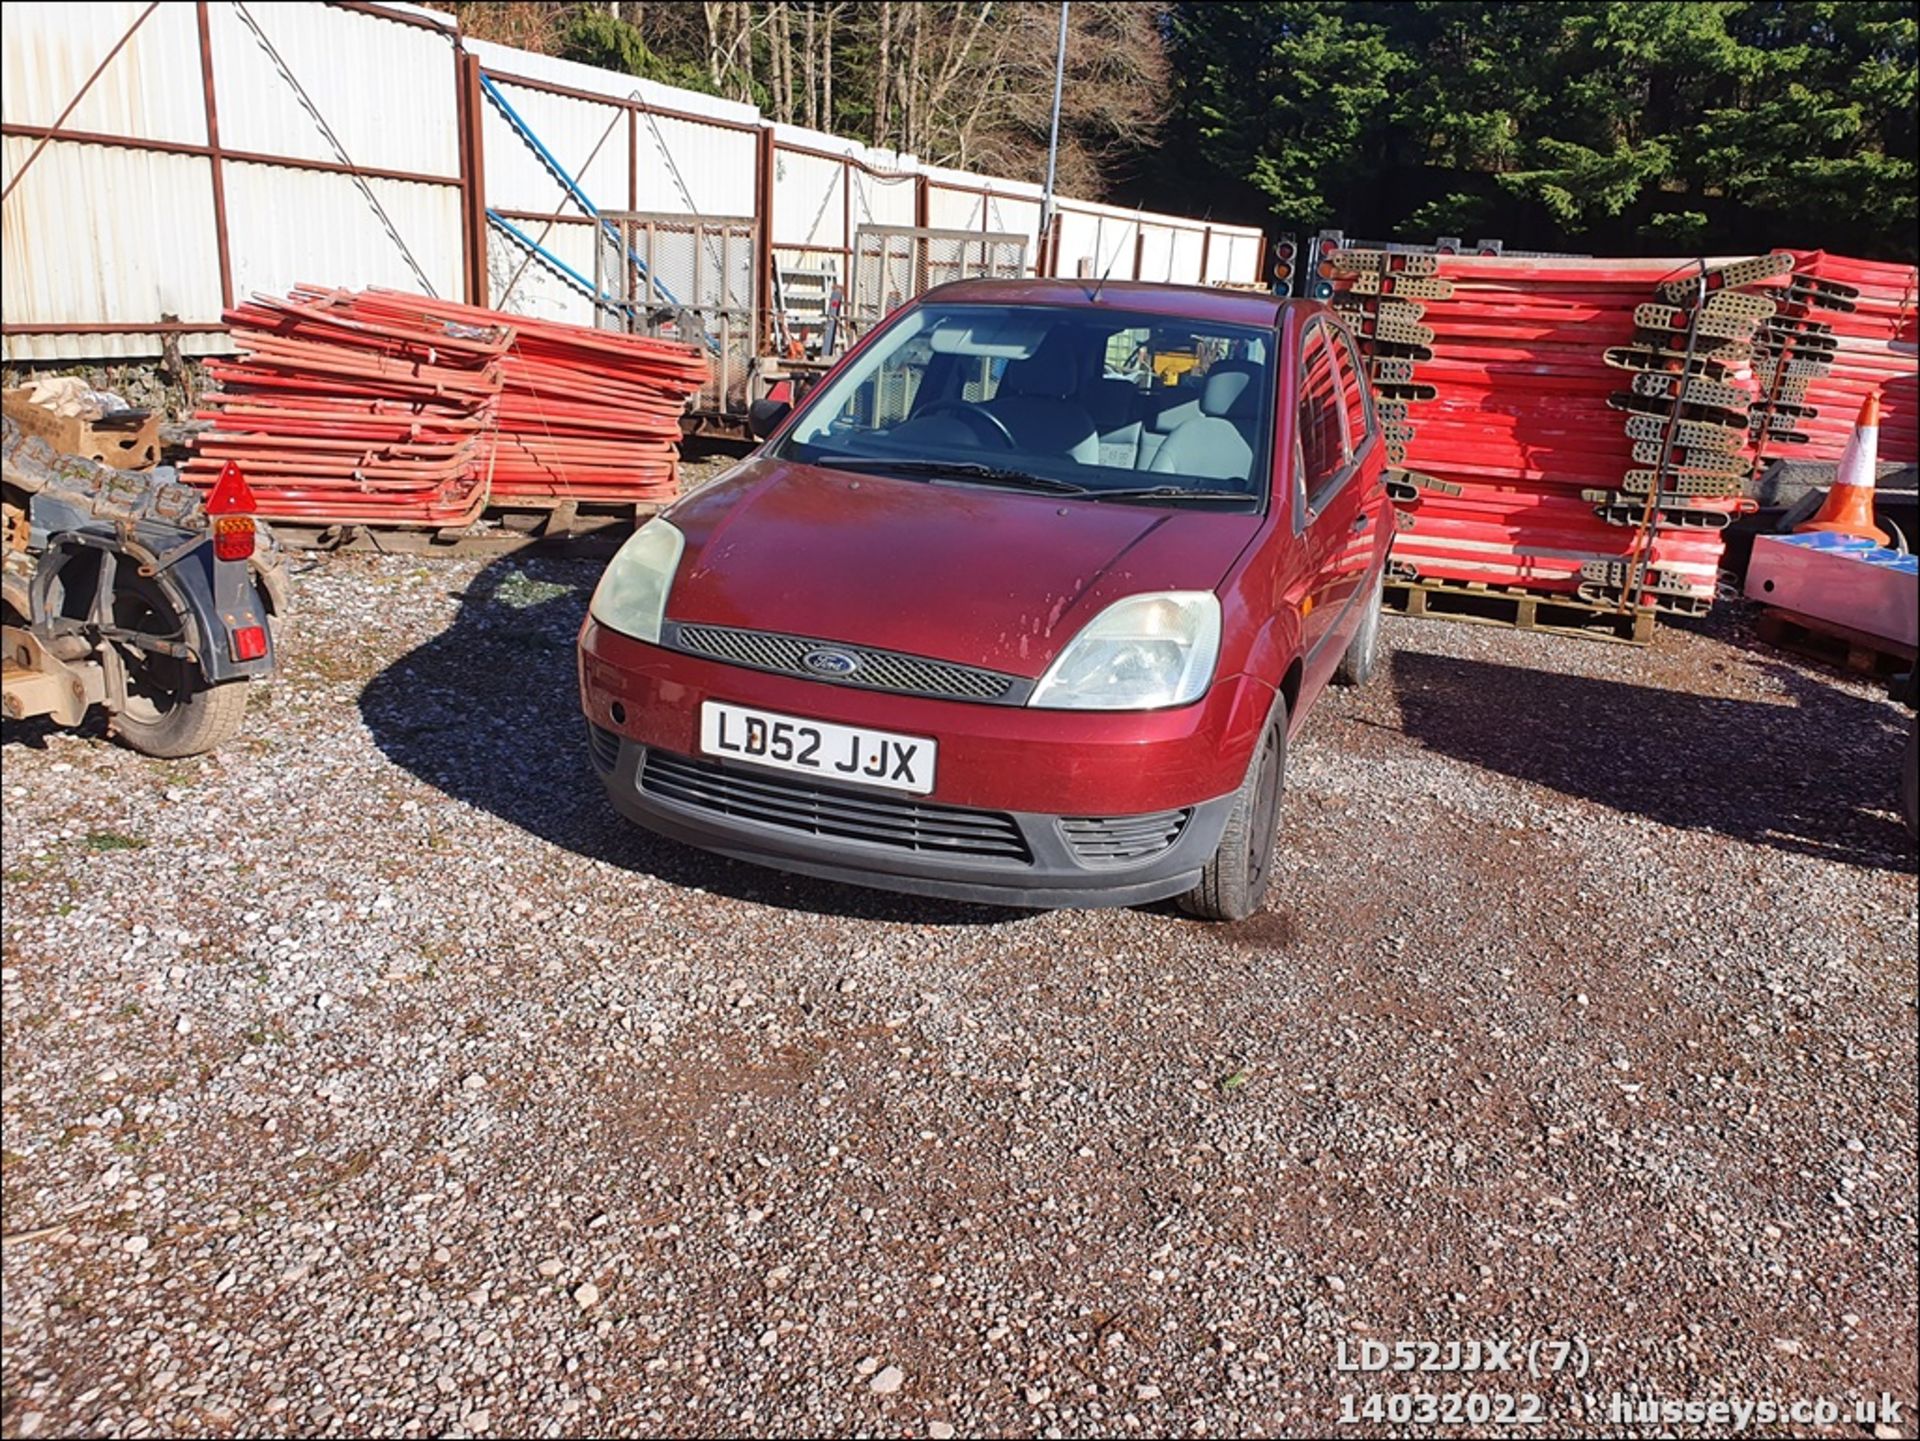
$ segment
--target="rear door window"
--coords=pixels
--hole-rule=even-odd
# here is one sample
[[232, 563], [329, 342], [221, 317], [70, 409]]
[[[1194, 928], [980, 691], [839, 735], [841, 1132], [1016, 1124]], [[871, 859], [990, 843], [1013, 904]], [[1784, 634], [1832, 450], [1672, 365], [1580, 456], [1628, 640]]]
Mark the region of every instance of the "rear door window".
[[1339, 338], [1334, 344], [1343, 417], [1345, 421], [1349, 457], [1356, 456], [1363, 448], [1370, 433], [1370, 409], [1363, 367], [1350, 336], [1340, 332], [1328, 331]]
[[1320, 511], [1344, 478], [1350, 458], [1339, 377], [1327, 327], [1314, 325], [1305, 336], [1298, 419], [1299, 454], [1305, 502], [1311, 511]]

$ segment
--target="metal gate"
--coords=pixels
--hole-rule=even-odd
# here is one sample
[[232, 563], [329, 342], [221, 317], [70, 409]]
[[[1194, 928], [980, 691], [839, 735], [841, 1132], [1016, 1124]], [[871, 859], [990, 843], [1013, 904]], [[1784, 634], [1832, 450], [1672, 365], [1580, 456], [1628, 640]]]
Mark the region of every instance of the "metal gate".
[[1026, 239], [1020, 234], [911, 227], [863, 226], [856, 229], [853, 258], [852, 291], [845, 318], [856, 338], [909, 300], [931, 287], [961, 279], [982, 278], [1018, 279], [1026, 274]]
[[597, 326], [679, 340], [705, 349], [711, 374], [692, 408], [711, 414], [743, 414], [750, 402], [749, 381], [755, 357], [757, 223], [753, 218], [603, 211], [595, 254], [595, 283], [602, 300], [596, 310]]

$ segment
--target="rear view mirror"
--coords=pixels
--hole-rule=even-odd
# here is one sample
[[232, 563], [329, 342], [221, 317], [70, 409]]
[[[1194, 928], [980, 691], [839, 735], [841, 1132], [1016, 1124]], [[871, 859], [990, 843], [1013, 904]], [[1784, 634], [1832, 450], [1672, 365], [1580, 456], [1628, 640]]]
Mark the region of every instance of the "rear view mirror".
[[763, 399], [752, 402], [748, 414], [748, 428], [756, 439], [766, 439], [781, 425], [791, 410], [791, 405], [784, 400]]

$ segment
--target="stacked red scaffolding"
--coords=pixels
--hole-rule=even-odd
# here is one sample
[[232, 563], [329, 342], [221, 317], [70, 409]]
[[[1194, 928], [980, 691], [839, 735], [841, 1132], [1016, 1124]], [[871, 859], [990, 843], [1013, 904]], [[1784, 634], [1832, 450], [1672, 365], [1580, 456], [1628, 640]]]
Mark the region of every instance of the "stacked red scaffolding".
[[[1406, 469], [1394, 488], [1403, 513], [1393, 559], [1400, 584], [1490, 586], [1626, 613], [1641, 608], [1698, 613], [1715, 597], [1723, 526], [1751, 505], [1749, 481], [1765, 455], [1787, 452], [1808, 459], [1838, 455], [1860, 387], [1878, 383], [1897, 368], [1900, 326], [1912, 327], [1911, 289], [1902, 322], [1896, 281], [1851, 295], [1857, 279], [1822, 279], [1818, 260], [1783, 253], [1740, 261], [1540, 259], [1340, 251], [1327, 261], [1341, 307], [1367, 353], [1392, 462]], [[1844, 329], [1865, 331], [1849, 348]]]
[[188, 478], [209, 485], [229, 458], [241, 464], [271, 518], [318, 523], [459, 526], [473, 522], [487, 506], [550, 506], [563, 501], [624, 504], [661, 502], [676, 494], [680, 415], [707, 375], [704, 357], [691, 346], [518, 316], [393, 291], [348, 292], [300, 286], [286, 299], [261, 298], [227, 313], [243, 358], [210, 364], [219, 386], [198, 414], [216, 427], [199, 438]]
[[460, 525], [474, 521], [485, 502], [485, 480], [504, 356], [513, 334], [503, 324], [451, 326], [442, 321], [358, 315], [353, 306], [299, 292], [287, 299], [263, 297], [224, 313], [242, 358], [208, 362], [219, 389], [203, 396], [198, 416], [216, 424], [200, 436], [185, 469], [188, 480], [210, 488], [229, 459], [241, 466], [269, 518], [293, 521]]
[[498, 410], [499, 444], [493, 463], [492, 492], [496, 502], [570, 499], [583, 501], [660, 502], [676, 495], [681, 414], [708, 377], [707, 359], [696, 347], [661, 339], [593, 329], [387, 291], [371, 291], [356, 298], [361, 309], [402, 319], [415, 316], [461, 326], [510, 325], [514, 334], [502, 364], [503, 389]]
[[[1920, 462], [1920, 298], [1920, 271], [1911, 265], [1855, 260], [1818, 251], [1795, 252], [1795, 272], [1782, 286], [1790, 290], [1794, 278], [1829, 291], [1828, 302], [1807, 312], [1831, 339], [1825, 370], [1808, 366], [1801, 398], [1818, 413], [1804, 420], [1805, 443], [1766, 441], [1761, 450], [1762, 458], [1836, 463], [1847, 443], [1861, 405], [1870, 393], [1879, 396], [1882, 420], [1880, 455], [1883, 464], [1905, 465]], [[1788, 366], [1778, 377], [1783, 386], [1797, 378]], [[1770, 377], [1762, 373], [1762, 406]]]

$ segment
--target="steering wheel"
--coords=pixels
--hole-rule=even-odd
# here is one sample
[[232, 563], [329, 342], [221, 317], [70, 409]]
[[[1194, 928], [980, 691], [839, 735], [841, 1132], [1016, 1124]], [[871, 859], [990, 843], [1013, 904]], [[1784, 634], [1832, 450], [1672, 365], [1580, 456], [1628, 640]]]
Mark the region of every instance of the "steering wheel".
[[969, 424], [976, 419], [985, 420], [1008, 450], [1018, 450], [1018, 443], [1002, 419], [993, 413], [968, 402], [952, 399], [938, 401], [918, 412], [914, 419], [928, 418], [940, 414], [953, 414]]

